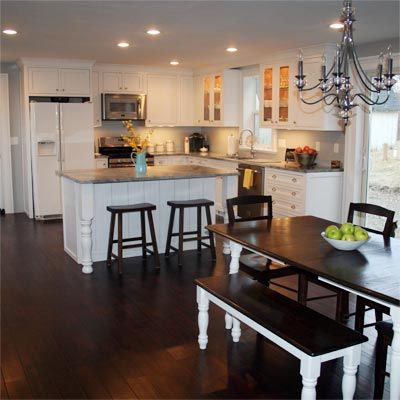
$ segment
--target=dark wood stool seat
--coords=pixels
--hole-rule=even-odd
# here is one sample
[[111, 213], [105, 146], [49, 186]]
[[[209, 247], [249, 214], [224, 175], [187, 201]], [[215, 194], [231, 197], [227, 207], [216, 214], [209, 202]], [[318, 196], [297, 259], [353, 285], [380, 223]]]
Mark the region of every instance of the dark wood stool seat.
[[386, 371], [386, 365], [388, 348], [392, 342], [394, 333], [393, 328], [392, 322], [388, 321], [382, 321], [375, 324], [375, 329], [377, 330], [378, 336], [376, 346], [375, 374], [374, 399], [382, 399], [383, 396], [385, 376], [390, 376]]
[[[208, 232], [207, 236], [202, 236], [202, 207], [205, 208], [207, 224], [211, 225], [212, 223], [210, 207], [214, 205], [213, 201], [206, 199], [191, 199], [193, 200], [171, 201], [167, 201], [167, 203], [171, 208], [166, 247], [165, 253], [165, 257], [169, 257], [171, 249], [178, 253], [178, 265], [182, 267], [183, 261], [183, 242], [197, 241], [197, 248], [198, 252], [201, 252], [202, 246], [210, 248], [213, 261], [216, 259], [215, 247], [214, 242], [214, 237], [212, 232]], [[197, 208], [197, 231], [184, 231], [184, 210], [187, 208]], [[176, 209], [179, 209], [179, 227], [178, 232], [173, 233], [173, 228]], [[171, 245], [172, 237], [179, 237], [178, 244], [178, 248]], [[210, 240], [208, 244], [202, 241], [206, 239]], [[196, 235], [193, 237], [183, 237], [188, 235]]]
[[[107, 265], [111, 267], [113, 258], [118, 261], [118, 270], [121, 275], [122, 273], [123, 253], [123, 249], [137, 248], [142, 247], [142, 257], [146, 258], [148, 253], [153, 255], [156, 269], [160, 267], [159, 255], [158, 250], [153, 220], [152, 211], [156, 210], [156, 206], [150, 203], [138, 203], [140, 204], [111, 206], [107, 206], [107, 211], [111, 212], [110, 228], [109, 235], [107, 258]], [[141, 236], [128, 238], [123, 238], [123, 213], [140, 212], [141, 228]], [[146, 234], [145, 216], [147, 214], [151, 237], [151, 241], [147, 243]], [[118, 215], [118, 239], [114, 240], [115, 216]], [[118, 243], [118, 255], [115, 255], [112, 251], [113, 243]], [[123, 244], [127, 242], [141, 242], [139, 243]], [[148, 249], [150, 245], [154, 250]]]

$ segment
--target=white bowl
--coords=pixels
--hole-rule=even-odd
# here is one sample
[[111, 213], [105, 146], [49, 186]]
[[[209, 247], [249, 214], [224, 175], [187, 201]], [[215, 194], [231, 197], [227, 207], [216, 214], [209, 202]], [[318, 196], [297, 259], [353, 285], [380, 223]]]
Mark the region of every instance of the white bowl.
[[348, 251], [356, 250], [357, 249], [370, 240], [370, 236], [367, 240], [357, 241], [351, 241], [339, 240], [328, 238], [325, 236], [325, 232], [321, 232], [321, 235], [325, 241], [327, 241], [330, 245], [339, 250]]

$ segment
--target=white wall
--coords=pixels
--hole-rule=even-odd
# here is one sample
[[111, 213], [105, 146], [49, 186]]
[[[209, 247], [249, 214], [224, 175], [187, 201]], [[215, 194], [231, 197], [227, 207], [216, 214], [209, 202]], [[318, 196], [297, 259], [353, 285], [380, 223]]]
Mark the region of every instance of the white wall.
[[23, 172], [22, 151], [21, 111], [20, 100], [20, 75], [18, 67], [14, 64], [1, 64], [1, 72], [8, 73], [9, 87], [9, 98], [10, 120], [11, 151], [12, 167], [13, 190], [14, 206], [14, 212], [24, 212]]
[[[184, 136], [190, 136], [194, 132], [199, 132], [201, 128], [191, 127], [158, 127], [154, 129], [153, 135], [151, 140], [153, 144], [161, 143], [165, 143], [166, 140], [173, 140], [175, 144], [175, 151], [183, 151], [184, 141]], [[94, 133], [96, 144], [99, 137], [104, 136], [120, 136], [127, 133], [126, 129], [123, 126], [121, 121], [103, 121], [102, 127], [94, 128]], [[143, 126], [143, 123], [134, 123], [136, 132], [144, 136], [150, 129]]]

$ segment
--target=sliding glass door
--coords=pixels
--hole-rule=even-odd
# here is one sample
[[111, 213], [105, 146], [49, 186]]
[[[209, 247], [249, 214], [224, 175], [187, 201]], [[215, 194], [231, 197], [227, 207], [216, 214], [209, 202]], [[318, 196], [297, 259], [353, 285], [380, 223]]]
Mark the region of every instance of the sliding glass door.
[[[398, 81], [393, 88], [389, 101], [383, 105], [370, 107], [370, 112], [366, 114], [365, 147], [365, 159], [364, 196], [364, 201], [382, 206], [395, 211], [396, 215], [395, 220], [399, 221], [398, 225], [400, 228], [400, 84], [399, 80], [400, 76], [397, 76]], [[367, 217], [366, 225], [380, 229], [384, 222], [379, 218], [375, 217]], [[400, 230], [396, 230], [396, 237], [400, 237]]]

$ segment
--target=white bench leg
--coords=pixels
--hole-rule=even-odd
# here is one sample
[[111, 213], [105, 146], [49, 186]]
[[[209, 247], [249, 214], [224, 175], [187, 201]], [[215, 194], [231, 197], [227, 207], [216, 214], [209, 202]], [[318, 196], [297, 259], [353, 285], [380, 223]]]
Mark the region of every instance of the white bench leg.
[[239, 341], [241, 334], [240, 321], [239, 321], [235, 318], [232, 317], [231, 316], [233, 325], [231, 333], [232, 334], [233, 342], [239, 342]]
[[320, 374], [321, 365], [321, 361], [320, 357], [311, 357], [307, 356], [307, 357], [301, 359], [301, 363], [300, 372], [302, 376], [302, 382], [303, 386], [301, 394], [301, 400], [316, 400], [316, 386], [318, 378]]
[[209, 300], [206, 293], [203, 289], [198, 286], [197, 289], [197, 293], [198, 311], [199, 309], [198, 318], [198, 322], [199, 330], [198, 341], [200, 349], [206, 349], [208, 341], [207, 331], [209, 319], [208, 311], [209, 307]]
[[233, 322], [233, 318], [232, 317], [230, 314], [226, 313], [225, 316], [225, 328], [228, 330], [232, 329]]
[[342, 381], [342, 388], [343, 400], [352, 400], [355, 392], [356, 386], [356, 375], [358, 367], [360, 363], [361, 351], [361, 345], [357, 345], [349, 349], [349, 352], [344, 356], [344, 360], [343, 369], [344, 373]]

